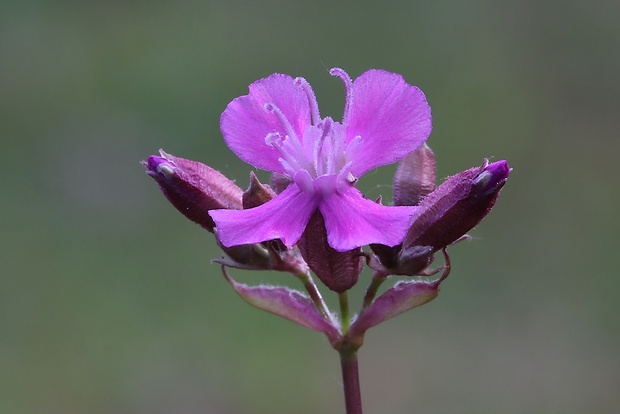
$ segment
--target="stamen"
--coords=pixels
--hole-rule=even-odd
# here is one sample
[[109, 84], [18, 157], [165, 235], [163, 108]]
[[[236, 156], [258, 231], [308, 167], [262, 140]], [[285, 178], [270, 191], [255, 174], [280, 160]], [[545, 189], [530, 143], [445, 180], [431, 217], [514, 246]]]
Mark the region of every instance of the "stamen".
[[346, 160], [346, 155], [344, 145], [344, 141], [345, 137], [342, 133], [342, 129], [340, 129], [340, 135], [336, 130], [331, 136], [331, 150], [330, 163], [332, 167], [332, 171], [330, 173], [335, 173], [345, 164]]
[[351, 170], [352, 162], [348, 161], [342, 168], [339, 172], [337, 176], [337, 185], [339, 190], [341, 190], [344, 183], [347, 182], [350, 184], [354, 184], [358, 179], [352, 174], [350, 170]]
[[287, 136], [296, 138], [296, 141], [299, 142], [299, 140], [296, 133], [288, 119], [280, 109], [279, 107], [272, 103], [266, 103], [264, 106], [264, 111], [275, 114], [280, 121], [284, 127]]
[[[305, 131], [296, 131], [293, 125], [282, 110], [272, 102], [265, 103], [263, 109], [267, 112], [273, 114], [279, 123], [274, 131], [266, 134], [265, 139], [266, 144], [277, 150], [281, 156], [278, 161], [286, 172], [304, 192], [314, 193], [316, 191], [326, 197], [334, 191], [339, 191], [346, 185], [353, 185], [356, 179], [351, 172], [352, 167], [351, 156], [355, 157], [358, 147], [362, 142], [361, 137], [357, 136], [347, 142], [346, 135], [346, 126], [328, 117], [321, 119], [314, 92], [306, 80], [302, 78], [295, 78], [295, 85], [304, 91], [311, 109], [312, 124], [306, 126]], [[334, 68], [329, 72], [334, 76], [340, 77], [344, 83], [346, 89], [347, 97], [343, 118], [346, 122], [351, 116], [352, 94], [352, 81], [342, 69]]]
[[345, 107], [343, 115], [343, 120], [342, 122], [345, 126], [348, 122], [350, 117], [351, 108], [353, 100], [352, 85], [352, 81], [348, 74], [342, 69], [338, 68], [333, 68], [329, 71], [330, 75], [340, 77], [344, 83], [346, 95], [345, 103]]
[[297, 157], [295, 153], [289, 151], [290, 146], [285, 144], [291, 139], [285, 141], [282, 137], [280, 133], [276, 132], [271, 132], [266, 135], [265, 139], [265, 143], [271, 146], [279, 152], [283, 156], [279, 160], [281, 164], [289, 174], [302, 168]]
[[353, 138], [346, 144], [346, 148], [344, 148], [343, 152], [345, 160], [348, 159], [356, 159], [360, 150], [363, 148], [364, 142], [363, 138], [359, 134]]
[[[296, 161], [290, 165], [300, 165], [301, 163], [305, 164], [303, 168], [308, 168], [307, 161], [299, 138], [285, 114], [281, 111], [279, 107], [272, 103], [266, 103], [264, 106], [264, 111], [275, 114], [282, 124], [286, 133], [286, 137], [282, 142], [283, 145], [287, 145], [292, 147], [293, 152], [286, 150], [287, 155], [293, 158]], [[287, 158], [287, 160], [292, 161]]]
[[298, 170], [297, 168], [293, 168], [284, 158], [279, 158], [278, 160], [285, 170], [289, 177], [293, 177]]
[[310, 194], [314, 194], [314, 181], [307, 170], [298, 170], [292, 178], [300, 189], [305, 192]]
[[302, 77], [297, 77], [294, 81], [297, 86], [301, 87], [306, 94], [310, 105], [311, 113], [312, 124], [317, 125], [321, 121], [319, 109], [317, 100], [315, 95], [309, 83]]
[[272, 146], [276, 145], [280, 145], [283, 140], [282, 135], [278, 132], [271, 132], [266, 135], [265, 139], [265, 143], [268, 145]]
[[[325, 148], [324, 144], [327, 137], [331, 132], [332, 126], [332, 120], [328, 117], [318, 126], [321, 130], [321, 136], [317, 139], [315, 143], [314, 154], [314, 164], [316, 169], [317, 177], [326, 174], [330, 174], [329, 162], [329, 156], [331, 152], [331, 148]], [[325, 151], [327, 151], [327, 161], [326, 158]]]

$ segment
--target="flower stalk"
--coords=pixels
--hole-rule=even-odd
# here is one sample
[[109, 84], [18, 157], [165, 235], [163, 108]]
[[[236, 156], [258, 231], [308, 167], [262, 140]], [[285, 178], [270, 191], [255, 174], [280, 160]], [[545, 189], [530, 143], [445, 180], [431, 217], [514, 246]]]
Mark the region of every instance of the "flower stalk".
[[340, 351], [340, 358], [343, 382], [343, 387], [345, 402], [346, 414], [362, 414], [362, 406], [357, 353], [357, 351]]
[[341, 331], [343, 335], [348, 331], [350, 322], [348, 295], [346, 291], [338, 294], [340, 309]]
[[314, 281], [310, 274], [311, 273], [298, 271], [293, 274], [302, 282], [302, 283], [318, 311], [326, 318], [329, 319], [331, 318], [331, 314], [327, 307], [326, 303], [324, 302], [323, 298]]
[[379, 288], [385, 281], [389, 275], [387, 272], [380, 270], [376, 270], [373, 275], [370, 283], [365, 293], [360, 311], [361, 314], [365, 310], [371, 305], [375, 298]]

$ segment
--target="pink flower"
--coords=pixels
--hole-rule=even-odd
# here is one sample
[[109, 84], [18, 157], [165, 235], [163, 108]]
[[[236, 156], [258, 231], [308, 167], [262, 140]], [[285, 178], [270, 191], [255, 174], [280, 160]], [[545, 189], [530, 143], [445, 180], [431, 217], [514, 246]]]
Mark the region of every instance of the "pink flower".
[[393, 246], [403, 242], [416, 206], [384, 206], [367, 199], [354, 186], [358, 178], [374, 168], [399, 161], [424, 143], [431, 131], [431, 111], [421, 90], [406, 83], [400, 75], [380, 70], [369, 70], [353, 81], [342, 69], [334, 68], [329, 73], [342, 79], [346, 90], [346, 101], [342, 123], [329, 117], [321, 118], [314, 93], [305, 79], [275, 74], [249, 85], [250, 94], [234, 99], [221, 116], [221, 130], [227, 144], [235, 154], [248, 163], [262, 169], [286, 175], [292, 180], [290, 185], [275, 198], [260, 206], [245, 210], [213, 210], [209, 212], [215, 223], [221, 243], [226, 246], [255, 243], [279, 238], [289, 247], [298, 241], [313, 213], [318, 209], [323, 216], [329, 245], [338, 251], [345, 251], [371, 243]]

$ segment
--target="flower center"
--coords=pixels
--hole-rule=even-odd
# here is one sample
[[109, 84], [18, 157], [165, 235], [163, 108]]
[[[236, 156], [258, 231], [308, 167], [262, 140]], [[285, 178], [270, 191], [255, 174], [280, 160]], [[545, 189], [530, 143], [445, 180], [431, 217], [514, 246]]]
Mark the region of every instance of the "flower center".
[[[277, 150], [281, 156], [279, 160], [285, 171], [302, 190], [313, 193], [319, 193], [325, 196], [335, 193], [345, 183], [353, 183], [355, 179], [350, 172], [351, 162], [347, 160], [347, 150], [351, 143], [345, 144], [345, 130], [344, 126], [328, 117], [323, 119], [313, 116], [313, 120], [317, 124], [307, 126], [301, 138], [296, 133], [290, 122], [281, 110], [274, 103], [267, 103], [264, 107], [265, 111], [272, 113], [278, 118], [283, 127], [284, 137], [281, 132], [271, 132], [265, 138], [265, 142]], [[335, 176], [334, 179], [317, 179], [327, 176]]]

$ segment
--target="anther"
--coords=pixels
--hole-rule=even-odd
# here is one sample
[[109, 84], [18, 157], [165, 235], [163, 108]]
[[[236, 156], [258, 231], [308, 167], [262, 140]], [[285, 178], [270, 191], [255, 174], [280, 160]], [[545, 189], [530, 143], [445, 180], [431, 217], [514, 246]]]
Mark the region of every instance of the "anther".
[[272, 132], [267, 134], [265, 138], [265, 142], [267, 145], [274, 146], [281, 144], [281, 143], [283, 139], [280, 133], [278, 132]]
[[281, 137], [281, 133], [276, 132], [267, 134], [265, 138], [267, 144], [272, 146], [277, 149], [292, 168], [296, 171], [303, 168], [307, 170], [308, 164], [300, 140], [285, 114], [281, 111], [279, 107], [272, 103], [265, 103], [263, 107], [266, 112], [273, 113], [280, 121], [284, 128], [286, 134], [284, 138]]

